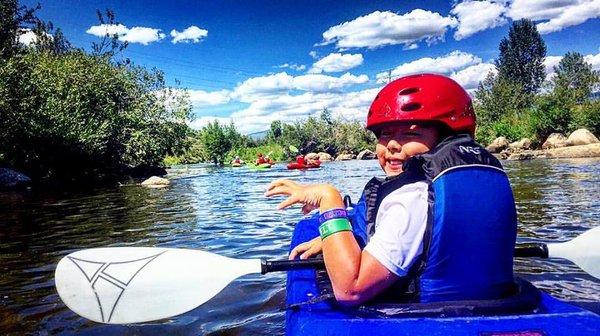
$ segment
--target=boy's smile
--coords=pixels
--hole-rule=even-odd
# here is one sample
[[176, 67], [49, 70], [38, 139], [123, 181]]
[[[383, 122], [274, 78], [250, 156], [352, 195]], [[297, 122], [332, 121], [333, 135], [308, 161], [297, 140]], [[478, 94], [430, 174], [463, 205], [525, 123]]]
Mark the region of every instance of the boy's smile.
[[412, 156], [427, 152], [437, 144], [439, 136], [439, 132], [435, 126], [428, 125], [408, 124], [396, 124], [382, 127], [376, 148], [377, 157], [380, 164], [387, 176], [394, 176], [403, 172], [403, 163]]

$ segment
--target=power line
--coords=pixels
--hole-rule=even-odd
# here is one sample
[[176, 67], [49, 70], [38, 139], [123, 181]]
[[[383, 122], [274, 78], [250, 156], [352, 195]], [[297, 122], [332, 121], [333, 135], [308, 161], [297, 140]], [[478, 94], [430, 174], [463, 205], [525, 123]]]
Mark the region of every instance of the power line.
[[142, 58], [159, 59], [167, 60], [174, 64], [185, 66], [193, 66], [215, 70], [226, 71], [249, 74], [250, 75], [263, 76], [264, 74], [244, 69], [229, 67], [221, 66], [199, 62], [195, 62], [187, 61], [169, 57], [153, 55], [149, 55], [133, 51], [126, 51], [126, 53], [130, 53], [141, 56]]

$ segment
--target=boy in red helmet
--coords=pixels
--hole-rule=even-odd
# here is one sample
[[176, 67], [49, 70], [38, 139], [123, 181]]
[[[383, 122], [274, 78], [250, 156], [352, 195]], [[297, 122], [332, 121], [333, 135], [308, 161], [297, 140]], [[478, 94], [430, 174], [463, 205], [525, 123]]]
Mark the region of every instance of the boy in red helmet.
[[358, 208], [361, 215], [349, 219], [340, 192], [333, 186], [326, 184], [302, 185], [290, 180], [276, 180], [269, 185], [266, 196], [283, 195], [288, 197], [277, 207], [283, 209], [297, 203], [303, 204], [303, 212], [319, 209], [319, 236], [294, 248], [290, 254], [290, 260], [298, 256], [303, 259], [322, 252], [336, 299], [344, 305], [356, 305], [371, 299], [388, 289], [413, 302], [496, 299], [508, 294], [513, 287], [512, 254], [516, 237], [516, 214], [510, 186], [499, 162], [472, 139], [475, 128], [475, 118], [470, 97], [461, 86], [449, 78], [440, 75], [424, 74], [404, 77], [392, 82], [381, 90], [371, 105], [367, 119], [367, 128], [377, 135], [376, 155], [385, 175], [385, 179], [373, 178], [366, 186]]

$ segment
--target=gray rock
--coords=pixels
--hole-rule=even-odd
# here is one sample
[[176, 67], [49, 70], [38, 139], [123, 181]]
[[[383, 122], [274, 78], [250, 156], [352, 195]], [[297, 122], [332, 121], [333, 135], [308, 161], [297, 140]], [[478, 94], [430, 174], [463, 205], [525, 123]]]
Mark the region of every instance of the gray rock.
[[544, 158], [548, 159], [557, 158], [579, 158], [600, 157], [600, 143], [595, 143], [593, 144], [583, 145], [548, 149], [544, 150], [527, 150], [512, 154], [508, 156], [507, 160], [523, 160]]
[[141, 185], [143, 185], [149, 187], [165, 187], [169, 185], [170, 181], [164, 178], [158, 177], [156, 176], [152, 176], [141, 183]]
[[357, 159], [360, 160], [368, 160], [375, 159], [377, 158], [376, 153], [375, 153], [370, 150], [367, 149], [362, 151], [357, 155]]
[[567, 146], [567, 139], [563, 134], [559, 133], [551, 133], [546, 140], [542, 145], [542, 149], [559, 148]]
[[339, 154], [336, 159], [336, 161], [342, 161], [351, 160], [357, 157], [353, 154]]
[[531, 145], [531, 140], [527, 138], [524, 138], [520, 140], [509, 144], [509, 148], [515, 149], [518, 150], [526, 150], [530, 149]]
[[585, 129], [578, 129], [569, 135], [567, 142], [569, 146], [584, 145], [596, 143], [600, 142], [597, 137], [592, 134], [589, 130]]
[[13, 189], [26, 187], [31, 184], [31, 179], [27, 176], [23, 174], [13, 170], [6, 168], [0, 168], [0, 189]]
[[498, 153], [505, 149], [509, 146], [509, 144], [508, 140], [504, 137], [499, 137], [494, 140], [493, 140], [491, 144], [486, 147], [487, 150], [491, 153]]
[[318, 155], [318, 159], [321, 161], [332, 161], [333, 159], [331, 155], [325, 152], [319, 152]]

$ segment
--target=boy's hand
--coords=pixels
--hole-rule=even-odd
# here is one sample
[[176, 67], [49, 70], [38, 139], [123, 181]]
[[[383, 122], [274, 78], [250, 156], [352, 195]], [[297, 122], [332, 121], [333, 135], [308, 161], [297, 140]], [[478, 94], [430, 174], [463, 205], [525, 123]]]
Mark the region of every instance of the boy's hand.
[[322, 250], [322, 241], [320, 237], [317, 237], [309, 241], [298, 245], [291, 251], [289, 256], [289, 260], [294, 260], [300, 253], [300, 259], [306, 259], [314, 255], [319, 254]]
[[265, 196], [285, 195], [289, 197], [278, 205], [278, 209], [284, 209], [294, 204], [300, 203], [303, 204], [302, 212], [306, 214], [315, 209], [318, 209], [323, 206], [327, 208], [339, 206], [338, 203], [342, 203], [340, 194], [333, 186], [326, 184], [319, 184], [303, 185], [288, 179], [279, 179], [269, 184]]

